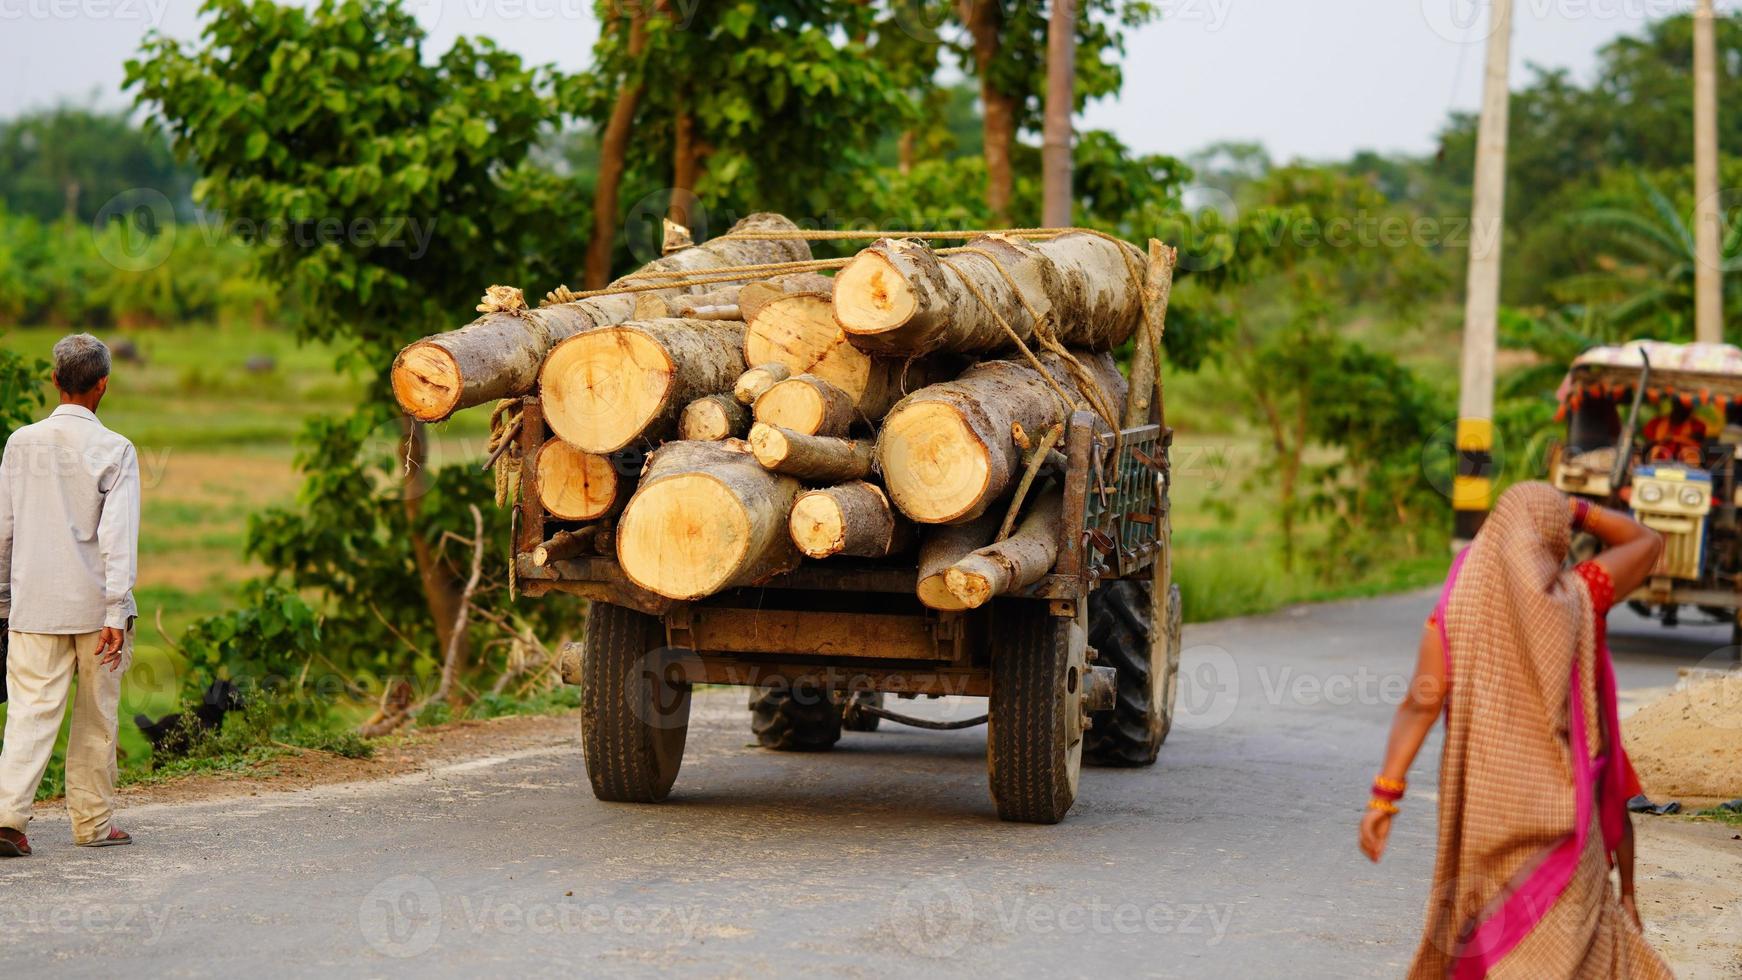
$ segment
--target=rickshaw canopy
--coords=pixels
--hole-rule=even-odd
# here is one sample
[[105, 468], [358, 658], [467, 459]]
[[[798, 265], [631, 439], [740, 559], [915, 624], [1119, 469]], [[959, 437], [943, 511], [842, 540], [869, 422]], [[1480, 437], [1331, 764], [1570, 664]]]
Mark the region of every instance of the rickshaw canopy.
[[1729, 344], [1677, 343], [1643, 340], [1620, 345], [1595, 347], [1582, 353], [1574, 361], [1559, 393], [1563, 407], [1587, 397], [1630, 398], [1648, 357], [1651, 369], [1646, 391], [1647, 400], [1654, 402], [1666, 397], [1679, 399], [1691, 405], [1714, 404], [1721, 409], [1742, 396], [1742, 349]]

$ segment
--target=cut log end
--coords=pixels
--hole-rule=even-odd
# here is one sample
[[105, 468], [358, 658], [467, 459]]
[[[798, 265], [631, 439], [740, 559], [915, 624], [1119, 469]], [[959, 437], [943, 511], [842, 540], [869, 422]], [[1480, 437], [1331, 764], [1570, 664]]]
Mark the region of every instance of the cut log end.
[[584, 452], [560, 440], [550, 440], [542, 444], [535, 459], [538, 498], [548, 513], [559, 519], [589, 521], [607, 514], [616, 504], [619, 492], [619, 478], [611, 458]]
[[758, 365], [743, 373], [735, 384], [733, 393], [736, 400], [746, 406], [753, 405], [758, 399], [775, 385], [791, 376], [791, 371], [785, 364], [772, 362]]
[[1003, 591], [1007, 575], [1001, 577], [999, 568], [990, 560], [981, 555], [975, 554], [966, 557], [945, 572], [943, 577], [946, 590], [965, 608], [978, 608]]
[[855, 416], [855, 401], [834, 385], [812, 375], [797, 375], [772, 386], [754, 402], [754, 413], [757, 421], [791, 430], [804, 435], [842, 436], [846, 434]]
[[991, 477], [991, 459], [983, 443], [957, 410], [946, 404], [921, 401], [899, 408], [885, 420], [879, 445], [879, 459], [886, 487], [900, 510], [915, 521], [932, 524], [950, 523], [976, 516], [983, 504]]
[[542, 394], [549, 424], [565, 440], [592, 453], [614, 452], [639, 437], [667, 406], [676, 366], [662, 345], [633, 327], [610, 327], [578, 335], [557, 346], [547, 358], [541, 374]]
[[743, 435], [749, 419], [748, 410], [729, 396], [711, 395], [691, 402], [685, 409], [679, 421], [678, 431], [680, 439], [698, 441], [718, 441]]
[[848, 334], [873, 335], [896, 329], [906, 324], [917, 312], [918, 302], [905, 278], [881, 255], [867, 251], [858, 256], [836, 276], [833, 301], [836, 320]]
[[840, 553], [845, 545], [846, 535], [846, 521], [840, 505], [835, 499], [825, 493], [813, 492], [801, 496], [795, 505], [789, 523], [790, 534], [801, 552], [812, 558], [821, 559]]
[[406, 413], [421, 421], [439, 421], [446, 418], [459, 408], [463, 385], [460, 368], [453, 355], [435, 344], [421, 342], [409, 346], [400, 353], [391, 371], [391, 384], [397, 401]]
[[637, 583], [665, 597], [684, 600], [710, 595], [729, 585], [734, 572], [744, 564], [752, 535], [750, 521], [739, 498], [712, 475], [698, 473], [669, 476], [640, 491], [616, 529], [617, 554], [626, 574]]

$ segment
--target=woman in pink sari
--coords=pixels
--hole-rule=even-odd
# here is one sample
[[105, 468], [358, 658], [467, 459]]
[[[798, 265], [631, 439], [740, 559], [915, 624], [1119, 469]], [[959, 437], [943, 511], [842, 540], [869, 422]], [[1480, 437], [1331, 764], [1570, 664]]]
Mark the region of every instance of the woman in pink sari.
[[[1423, 632], [1414, 682], [1395, 719], [1382, 767], [1360, 827], [1360, 847], [1373, 862], [1382, 856], [1410, 766], [1443, 708], [1447, 728], [1440, 770], [1438, 852], [1424, 935], [1410, 977], [1669, 977], [1669, 969], [1643, 939], [1633, 899], [1633, 833], [1624, 802], [1638, 790], [1619, 738], [1614, 679], [1603, 627], [1610, 604], [1639, 586], [1655, 566], [1662, 547], [1660, 536], [1620, 513], [1571, 501], [1545, 483], [1526, 483], [1507, 490], [1472, 545], [1455, 560], [1437, 608]], [[1564, 568], [1575, 528], [1594, 534], [1606, 545], [1598, 558]], [[1610, 867], [1619, 870], [1619, 900], [1610, 885]]]

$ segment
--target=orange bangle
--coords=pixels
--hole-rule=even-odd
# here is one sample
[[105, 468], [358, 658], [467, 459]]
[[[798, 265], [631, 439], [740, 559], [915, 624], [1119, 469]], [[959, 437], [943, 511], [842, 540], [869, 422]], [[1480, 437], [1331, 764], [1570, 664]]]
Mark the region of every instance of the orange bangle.
[[1401, 794], [1407, 789], [1407, 782], [1404, 780], [1396, 780], [1385, 777], [1382, 775], [1376, 775], [1372, 784], [1377, 788]]
[[1396, 815], [1399, 811], [1398, 805], [1390, 801], [1375, 797], [1368, 802], [1367, 809], [1375, 810], [1390, 815]]

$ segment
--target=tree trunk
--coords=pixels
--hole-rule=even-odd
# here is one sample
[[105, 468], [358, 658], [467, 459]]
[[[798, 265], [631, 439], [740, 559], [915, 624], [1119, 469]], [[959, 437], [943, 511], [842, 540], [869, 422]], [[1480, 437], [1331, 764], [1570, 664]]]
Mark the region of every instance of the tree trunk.
[[714, 394], [692, 401], [684, 410], [678, 422], [678, 438], [689, 441], [718, 441], [730, 438], [743, 438], [750, 423], [750, 411], [730, 395]]
[[1011, 536], [1002, 541], [987, 545], [958, 560], [945, 574], [945, 583], [950, 593], [967, 608], [978, 608], [995, 596], [1007, 594], [1036, 582], [1050, 570], [1058, 557], [1058, 543], [1062, 522], [1062, 489], [1055, 484], [1041, 490], [1032, 500], [1031, 509]]
[[1072, 164], [1072, 117], [1075, 106], [1074, 97], [1077, 0], [1053, 0], [1049, 16], [1046, 71], [1047, 81], [1043, 123], [1042, 164], [1043, 190], [1042, 225], [1049, 227], [1066, 227], [1072, 224], [1073, 209]]
[[673, 433], [682, 409], [700, 396], [731, 390], [743, 367], [741, 355], [744, 325], [737, 321], [665, 319], [626, 323], [573, 336], [551, 350], [539, 375], [545, 421], [557, 436], [587, 453], [612, 453], [640, 438], [661, 439]]
[[957, 611], [967, 608], [947, 589], [947, 572], [959, 560], [990, 541], [997, 530], [1002, 517], [999, 513], [991, 512], [967, 523], [926, 528], [919, 552], [916, 594], [923, 604], [930, 608], [945, 611]]
[[913, 240], [881, 240], [864, 250], [835, 277], [834, 315], [854, 345], [864, 351], [907, 357], [937, 351], [986, 352], [1013, 346], [1010, 330], [1025, 343], [1033, 337], [1036, 316], [1050, 319], [1060, 341], [1068, 346], [1100, 351], [1118, 346], [1131, 336], [1141, 318], [1146, 257], [1132, 245], [1079, 231], [1036, 242], [996, 237], [977, 238], [968, 244], [977, 251], [943, 257]]
[[1015, 118], [1017, 98], [998, 89], [993, 80], [996, 60], [1001, 49], [1002, 10], [998, 0], [960, 0], [961, 18], [971, 37], [976, 70], [980, 83], [983, 118], [983, 154], [987, 170], [986, 201], [993, 225], [1001, 226], [1008, 223], [1013, 181], [1010, 155], [1016, 132]]
[[[584, 285], [586, 289], [602, 288], [608, 280], [618, 224], [618, 196], [625, 167], [631, 129], [643, 91], [642, 84], [624, 84], [618, 91], [607, 125], [601, 135], [593, 206], [594, 228], [584, 261]], [[646, 24], [650, 3], [636, 3], [633, 8], [626, 53], [630, 61], [638, 60], [646, 46]]]
[[[930, 524], [958, 523], [976, 518], [1009, 489], [1021, 471], [1023, 451], [1012, 434], [1017, 425], [1026, 433], [1043, 433], [1067, 420], [1068, 410], [1047, 380], [1024, 361], [987, 361], [974, 366], [956, 380], [927, 387], [902, 400], [887, 416], [881, 428], [877, 456], [885, 485], [898, 508], [913, 521]], [[1110, 353], [1078, 355], [1115, 412], [1123, 405], [1127, 387]], [[1042, 361], [1066, 393], [1078, 394], [1076, 384], [1059, 359], [1044, 354]]]
[[[536, 384], [541, 363], [555, 345], [578, 333], [635, 319], [638, 297], [680, 298], [692, 294], [718, 291], [727, 283], [611, 295], [529, 309], [486, 313], [464, 327], [421, 339], [402, 350], [393, 366], [392, 385], [398, 402], [407, 413], [423, 421], [440, 421], [463, 408], [529, 392]], [[717, 239], [663, 256], [615, 284], [626, 285], [648, 272], [691, 271], [700, 274], [711, 268], [810, 259], [809, 245], [802, 241], [754, 241]], [[730, 231], [796, 230], [796, 226], [780, 215], [758, 213], [739, 221]]]
[[[443, 569], [430, 542], [420, 531], [422, 489], [418, 482], [428, 479], [426, 446], [423, 425], [411, 419], [401, 417], [402, 437], [399, 444], [399, 461], [402, 478], [402, 503], [421, 587], [436, 636], [438, 650], [449, 651], [453, 638], [453, 628], [457, 618], [460, 590], [456, 577]], [[463, 665], [468, 653], [462, 636], [458, 657]]]
[[912, 525], [894, 513], [885, 493], [876, 485], [862, 481], [853, 481], [836, 486], [807, 492], [797, 498], [788, 524], [795, 545], [810, 558], [820, 559], [836, 555], [879, 558], [902, 551], [911, 543]]
[[756, 289], [755, 299], [741, 304], [746, 323], [745, 351], [747, 364], [782, 363], [795, 374], [810, 374], [830, 382], [853, 399], [857, 413], [869, 420], [878, 420], [905, 394], [941, 378], [934, 361], [872, 356], [853, 346], [835, 318], [830, 292], [801, 292], [764, 298], [767, 292], [754, 285], [745, 287], [747, 298]]
[[681, 104], [673, 120], [674, 134], [673, 180], [667, 216], [668, 220], [687, 228], [691, 227], [693, 216], [690, 211], [697, 199], [693, 192], [700, 175], [705, 146], [696, 138], [694, 115], [687, 109], [687, 102]]
[[742, 405], [750, 406], [775, 385], [791, 377], [791, 372], [785, 365], [771, 362], [754, 366], [739, 376], [733, 387], [733, 398]]
[[651, 455], [639, 489], [625, 509], [616, 527], [618, 556], [625, 574], [640, 587], [675, 600], [697, 599], [729, 588], [753, 584], [795, 566], [799, 559], [788, 529], [788, 516], [800, 486], [797, 480], [771, 473], [758, 465], [743, 442], [734, 440], [722, 442], [669, 442]]
[[756, 421], [788, 429], [804, 435], [845, 436], [856, 417], [855, 401], [839, 388], [816, 376], [802, 374], [793, 376], [772, 386], [754, 402], [754, 413]]
[[804, 434], [758, 421], [750, 430], [749, 443], [758, 462], [769, 470], [813, 483], [834, 483], [862, 479], [872, 473], [874, 445], [870, 440], [859, 440]]
[[537, 494], [541, 504], [550, 515], [561, 520], [592, 521], [613, 512], [627, 495], [614, 460], [607, 456], [584, 452], [559, 439], [550, 439], [541, 444], [535, 460]]

